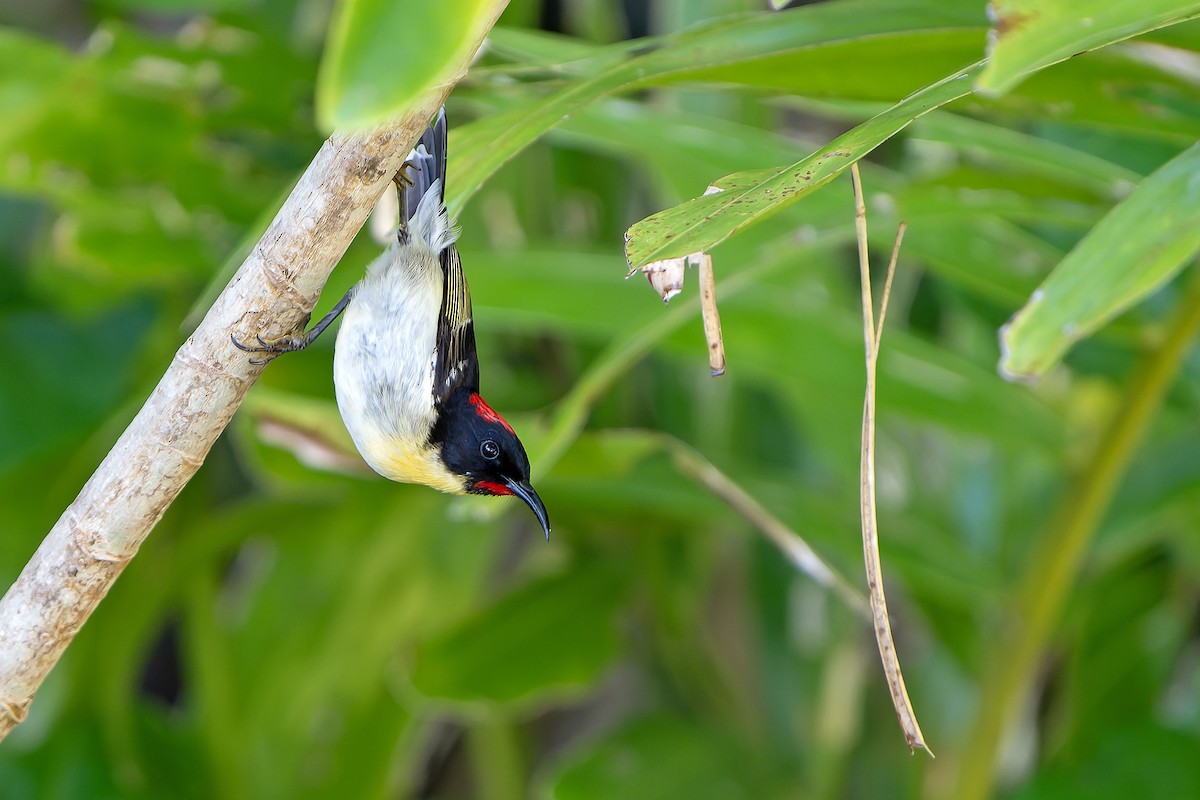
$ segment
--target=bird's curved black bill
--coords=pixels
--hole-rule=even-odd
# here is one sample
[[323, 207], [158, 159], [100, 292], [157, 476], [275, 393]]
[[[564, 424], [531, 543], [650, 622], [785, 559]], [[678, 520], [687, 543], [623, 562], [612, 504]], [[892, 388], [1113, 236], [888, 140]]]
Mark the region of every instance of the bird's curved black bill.
[[543, 503], [538, 495], [529, 482], [505, 479], [505, 484], [515, 495], [523, 500], [531, 509], [544, 529], [548, 541], [550, 534], [550, 526], [547, 512]]

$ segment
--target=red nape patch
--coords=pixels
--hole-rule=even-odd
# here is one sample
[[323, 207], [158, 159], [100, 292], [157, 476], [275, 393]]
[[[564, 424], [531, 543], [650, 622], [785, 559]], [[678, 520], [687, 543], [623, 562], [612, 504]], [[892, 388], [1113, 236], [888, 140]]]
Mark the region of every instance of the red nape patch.
[[475, 488], [483, 491], [490, 495], [499, 496], [512, 495], [513, 493], [509, 487], [503, 484], [485, 481], [479, 481], [475, 483]]
[[[509, 424], [495, 411], [490, 407], [478, 393], [474, 393], [470, 395], [469, 400], [475, 410], [478, 417], [487, 422], [498, 423], [515, 436], [515, 432]], [[506, 494], [511, 494], [511, 492], [503, 492]]]

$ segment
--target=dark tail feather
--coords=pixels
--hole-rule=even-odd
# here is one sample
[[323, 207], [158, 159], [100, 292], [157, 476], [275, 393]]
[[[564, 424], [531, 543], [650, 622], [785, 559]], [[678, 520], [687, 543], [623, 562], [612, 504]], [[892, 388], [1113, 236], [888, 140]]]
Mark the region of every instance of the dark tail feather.
[[405, 172], [412, 185], [399, 184], [402, 228], [413, 215], [420, 200], [430, 188], [435, 180], [441, 179], [441, 191], [444, 197], [446, 169], [447, 135], [447, 125], [444, 107], [439, 110], [436, 120], [429, 126], [408, 156], [408, 162], [412, 165], [405, 168]]

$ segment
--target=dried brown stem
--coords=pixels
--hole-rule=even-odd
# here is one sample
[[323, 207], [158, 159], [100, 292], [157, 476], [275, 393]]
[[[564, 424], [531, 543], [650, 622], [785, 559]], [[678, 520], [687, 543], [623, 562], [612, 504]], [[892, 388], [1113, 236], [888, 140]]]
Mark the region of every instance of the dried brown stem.
[[702, 318], [710, 361], [711, 374], [715, 377], [723, 375], [726, 369], [724, 345], [716, 297], [715, 281], [712, 256], [708, 253], [702, 252], [690, 256], [689, 260], [697, 265], [701, 304]]
[[886, 602], [879, 551], [875, 491], [875, 403], [878, 350], [903, 229], [901, 228], [894, 246], [882, 299], [878, 327], [874, 321], [873, 302], [870, 278], [865, 207], [857, 165], [851, 165], [855, 199], [855, 217], [860, 267], [866, 361], [866, 385], [862, 429], [860, 502], [864, 556], [873, 626], [887, 683], [902, 730], [911, 749], [921, 749], [933, 755], [925, 742], [907, 691], [895, 649]]

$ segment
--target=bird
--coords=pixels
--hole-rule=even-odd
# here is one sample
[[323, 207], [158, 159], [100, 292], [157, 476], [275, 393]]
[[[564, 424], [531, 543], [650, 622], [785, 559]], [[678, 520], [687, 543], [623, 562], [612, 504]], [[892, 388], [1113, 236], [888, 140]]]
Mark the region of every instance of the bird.
[[459, 231], [451, 225], [445, 202], [447, 126], [444, 106], [419, 140], [393, 180], [401, 202], [396, 240], [367, 267], [365, 275], [312, 329], [268, 340], [256, 335], [257, 344], [245, 344], [231, 334], [232, 343], [243, 351], [264, 356], [251, 360], [260, 365], [281, 354], [302, 350], [316, 340], [340, 314], [343, 318], [335, 341], [334, 378], [336, 400], [344, 423], [359, 453], [375, 472], [393, 481], [425, 485], [446, 493], [518, 497], [530, 507], [549, 540], [550, 524], [546, 508], [530, 481], [530, 462], [516, 431], [482, 398], [470, 293], [456, 242]]

